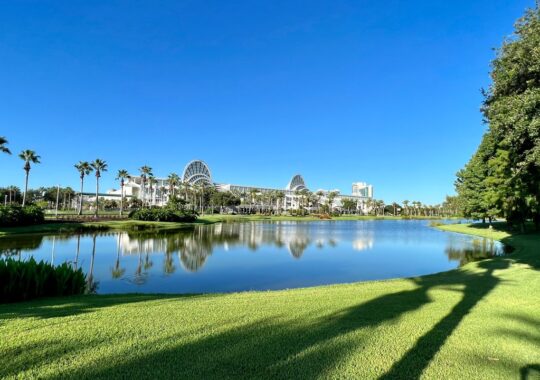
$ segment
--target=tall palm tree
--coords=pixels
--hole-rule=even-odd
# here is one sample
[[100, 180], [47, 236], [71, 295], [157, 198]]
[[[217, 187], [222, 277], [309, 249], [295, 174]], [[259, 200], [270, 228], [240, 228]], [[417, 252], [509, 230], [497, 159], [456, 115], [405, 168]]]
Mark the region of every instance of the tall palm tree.
[[108, 167], [107, 163], [103, 160], [99, 159], [96, 159], [90, 164], [94, 171], [95, 171], [96, 183], [96, 189], [95, 210], [95, 217], [98, 217], [99, 203], [99, 178], [101, 177], [101, 173], [107, 171]]
[[410, 201], [408, 200], [404, 200], [403, 203], [405, 211], [406, 214], [409, 215], [409, 206], [408, 208]]
[[168, 177], [169, 191], [170, 195], [174, 198], [175, 194], [176, 186], [178, 186], [180, 182], [180, 177], [175, 173], [171, 173]]
[[155, 186], [153, 185], [156, 185], [158, 181], [157, 180], [153, 175], [151, 175], [148, 177], [149, 187], [149, 193], [150, 197], [149, 202], [151, 205], [154, 205], [155, 201], [155, 195], [154, 190], [155, 192]]
[[333, 210], [333, 204], [335, 199], [339, 194], [339, 192], [337, 191], [330, 191], [327, 195], [327, 200], [329, 209], [329, 213], [331, 214]]
[[120, 211], [120, 216], [124, 215], [123, 214], [123, 206], [124, 192], [125, 180], [130, 178], [128, 171], [124, 169], [119, 169], [121, 170], [118, 170], [116, 179], [121, 181], [120, 182], [121, 190]]
[[141, 199], [143, 203], [143, 208], [145, 204], [145, 188], [147, 177], [152, 176], [152, 168], [146, 165], [143, 165], [139, 170], [141, 174]]
[[74, 165], [75, 169], [76, 168], [80, 175], [80, 195], [78, 211], [78, 215], [82, 215], [83, 203], [83, 194], [84, 178], [85, 176], [90, 174], [93, 170], [93, 169], [90, 164], [86, 161], [79, 161], [79, 163]]
[[285, 192], [281, 190], [278, 190], [276, 196], [279, 205], [278, 206], [278, 213], [281, 214], [281, 210], [283, 207], [284, 201], [286, 197]]
[[35, 151], [31, 150], [24, 150], [19, 154], [19, 158], [26, 162], [23, 168], [25, 172], [25, 190], [24, 192], [22, 206], [25, 206], [27, 193], [28, 189], [28, 185], [29, 173], [31, 169], [31, 163], [36, 164], [40, 163], [40, 156], [37, 155]]
[[0, 152], [8, 154], [11, 154], [11, 152], [6, 146], [8, 143], [7, 139], [4, 138], [6, 137], [0, 136]]
[[159, 194], [160, 204], [163, 205], [164, 203], [165, 197], [164, 197], [166, 190], [167, 190], [165, 186], [163, 186], [163, 182], [162, 181], [162, 186], [159, 187]]

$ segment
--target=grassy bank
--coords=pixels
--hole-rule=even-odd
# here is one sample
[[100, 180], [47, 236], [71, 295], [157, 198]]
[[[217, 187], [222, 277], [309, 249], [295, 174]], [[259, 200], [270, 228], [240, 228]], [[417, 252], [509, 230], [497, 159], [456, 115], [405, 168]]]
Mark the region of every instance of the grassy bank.
[[143, 378], [325, 378], [481, 378], [498, 379], [519, 378], [521, 374], [538, 375], [540, 334], [538, 328], [540, 324], [540, 235], [516, 235], [463, 225], [452, 225], [444, 229], [478, 235], [491, 234], [515, 246], [515, 252], [510, 256], [469, 264], [458, 270], [418, 278], [320, 287], [283, 291], [183, 296], [154, 295], [83, 296], [0, 306], [0, 377]]
[[36, 225], [20, 227], [0, 227], [0, 238], [13, 235], [28, 234], [36, 234], [75, 233], [97, 231], [121, 231], [162, 230], [174, 230], [184, 228], [197, 224], [214, 223], [203, 219], [193, 223], [157, 222], [149, 222], [125, 219], [125, 220], [104, 221], [94, 222], [52, 222]]
[[232, 222], [255, 221], [338, 221], [361, 220], [422, 220], [441, 219], [438, 217], [412, 217], [390, 216], [358, 215], [349, 215], [335, 216], [330, 219], [322, 219], [317, 216], [310, 215], [306, 216], [292, 216], [286, 215], [280, 216], [253, 214], [255, 215], [226, 215], [217, 214], [213, 215], [205, 215], [201, 217], [201, 220], [220, 222]]

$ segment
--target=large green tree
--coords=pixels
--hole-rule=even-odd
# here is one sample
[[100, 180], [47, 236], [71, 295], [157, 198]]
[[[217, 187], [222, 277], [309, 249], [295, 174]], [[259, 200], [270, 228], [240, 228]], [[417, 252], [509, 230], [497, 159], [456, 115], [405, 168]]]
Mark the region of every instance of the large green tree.
[[505, 40], [492, 63], [491, 85], [484, 93], [484, 101], [482, 111], [489, 128], [478, 150], [463, 170], [458, 173], [457, 189], [465, 215], [480, 218], [496, 216], [504, 216], [508, 221], [520, 225], [523, 230], [526, 219], [533, 218], [540, 228], [540, 14], [538, 8], [527, 12], [516, 24], [514, 34]]

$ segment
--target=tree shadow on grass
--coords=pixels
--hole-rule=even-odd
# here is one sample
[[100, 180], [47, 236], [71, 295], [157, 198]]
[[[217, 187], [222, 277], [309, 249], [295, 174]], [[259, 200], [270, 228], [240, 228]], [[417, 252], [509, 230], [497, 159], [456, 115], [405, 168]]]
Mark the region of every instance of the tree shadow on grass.
[[[181, 335], [170, 336], [157, 341], [142, 342], [137, 353], [120, 353], [110, 360], [103, 360], [99, 367], [81, 368], [68, 374], [75, 377], [108, 378], [136, 377], [141, 378], [167, 377], [198, 378], [312, 378], [330, 375], [332, 371], [339, 370], [339, 364], [353, 353], [362, 355], [362, 346], [367, 345], [374, 328], [395, 321], [431, 302], [428, 291], [437, 287], [462, 287], [462, 298], [451, 311], [434, 325], [385, 373], [383, 368], [374, 368], [371, 372], [385, 379], [396, 378], [418, 378], [454, 330], [477, 303], [496, 287], [500, 281], [492, 272], [508, 267], [509, 262], [503, 258], [480, 263], [481, 272], [454, 271], [410, 280], [416, 285], [413, 289], [391, 293], [317, 319], [308, 321], [290, 319], [286, 322], [267, 319], [189, 342], [182, 341]], [[363, 363], [379, 364], [376, 358], [367, 358]]]
[[210, 298], [222, 296], [224, 294], [164, 294], [160, 295], [152, 294], [122, 294], [120, 295], [96, 295], [76, 296], [56, 298], [43, 298], [26, 302], [6, 304], [0, 304], [0, 325], [5, 322], [11, 319], [32, 318], [44, 319], [65, 317], [88, 313], [103, 308], [127, 304], [158, 300], [175, 299], [189, 299], [199, 297]]
[[520, 369], [520, 379], [523, 380], [536, 380], [540, 379], [540, 363], [536, 363], [538, 364], [530, 364], [525, 366]]

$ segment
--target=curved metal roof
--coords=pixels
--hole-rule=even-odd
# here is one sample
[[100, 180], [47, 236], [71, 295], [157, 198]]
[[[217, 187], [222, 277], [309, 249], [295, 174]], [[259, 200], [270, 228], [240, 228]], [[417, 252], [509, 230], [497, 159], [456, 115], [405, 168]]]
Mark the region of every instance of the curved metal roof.
[[192, 184], [205, 183], [212, 184], [211, 175], [208, 165], [204, 161], [198, 160], [193, 160], [187, 164], [184, 170], [182, 177], [182, 181]]

